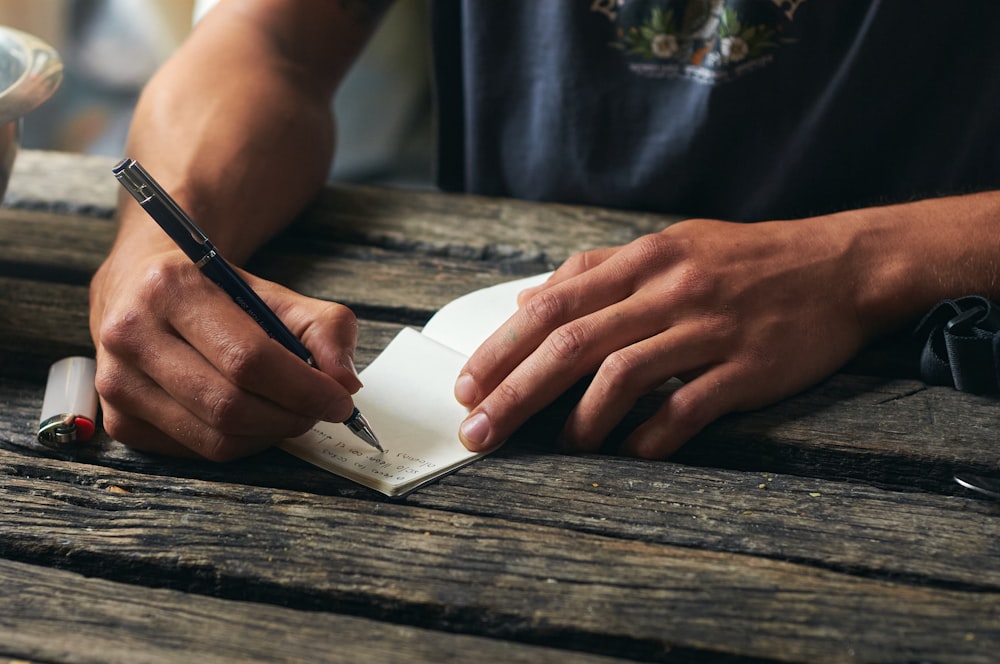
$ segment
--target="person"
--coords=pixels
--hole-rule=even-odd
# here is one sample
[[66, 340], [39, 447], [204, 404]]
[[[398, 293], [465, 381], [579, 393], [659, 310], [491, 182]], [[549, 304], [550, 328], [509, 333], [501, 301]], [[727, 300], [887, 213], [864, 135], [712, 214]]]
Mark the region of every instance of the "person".
[[[615, 0], [489, 3], [441, 0], [434, 9], [440, 183], [448, 190], [685, 214], [691, 218], [622, 246], [596, 249], [569, 258], [545, 284], [521, 294], [519, 311], [471, 357], [456, 382], [455, 397], [470, 409], [459, 435], [469, 449], [490, 450], [584, 375], [595, 376], [566, 421], [560, 440], [570, 450], [593, 451], [641, 396], [673, 376], [684, 381], [625, 441], [625, 452], [648, 458], [666, 457], [724, 413], [759, 408], [794, 394], [831, 374], [872, 339], [913, 321], [941, 299], [972, 293], [1000, 297], [996, 238], [1000, 236], [1000, 143], [998, 58], [986, 45], [1000, 8], [932, 3], [823, 3], [800, 0]], [[123, 197], [118, 237], [91, 284], [91, 317], [105, 430], [137, 449], [226, 460], [259, 452], [280, 438], [301, 433], [318, 420], [343, 421], [360, 384], [353, 367], [357, 320], [341, 305], [308, 298], [249, 274], [245, 277], [313, 353], [321, 371], [312, 370], [245, 321], [245, 314], [197, 271], [134, 203]], [[198, 221], [224, 255], [241, 264], [290, 221], [324, 184], [336, 137], [328, 103], [386, 7], [385, 1], [221, 0], [145, 88], [135, 112], [127, 148]]]

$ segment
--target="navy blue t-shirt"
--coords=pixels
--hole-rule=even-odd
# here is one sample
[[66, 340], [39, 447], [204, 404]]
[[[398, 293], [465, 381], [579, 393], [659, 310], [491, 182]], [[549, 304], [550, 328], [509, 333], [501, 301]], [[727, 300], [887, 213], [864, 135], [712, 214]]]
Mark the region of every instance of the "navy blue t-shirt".
[[435, 72], [439, 125], [438, 181], [447, 190], [751, 221], [806, 216], [843, 209], [1000, 187], [1000, 49], [995, 47], [1000, 1], [869, 0], [438, 0], [435, 6]]

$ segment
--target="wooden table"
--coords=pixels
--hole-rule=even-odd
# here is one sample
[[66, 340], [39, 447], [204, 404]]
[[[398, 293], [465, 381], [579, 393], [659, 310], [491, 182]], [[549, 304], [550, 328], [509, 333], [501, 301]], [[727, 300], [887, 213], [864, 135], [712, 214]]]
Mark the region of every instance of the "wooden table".
[[[0, 657], [47, 662], [225, 661], [474, 662], [620, 661], [993, 662], [1000, 656], [1000, 523], [997, 505], [957, 487], [954, 471], [998, 472], [997, 401], [886, 375], [884, 362], [862, 362], [788, 402], [714, 423], [670, 462], [554, 453], [542, 427], [528, 427], [502, 450], [401, 500], [390, 500], [276, 451], [229, 465], [159, 459], [133, 453], [106, 437], [74, 453], [52, 453], [33, 442], [48, 366], [63, 355], [93, 353], [87, 326], [87, 281], [112, 240], [116, 189], [109, 159], [24, 151], [0, 216]], [[476, 288], [550, 268], [578, 249], [624, 242], [671, 220], [650, 215], [362, 187], [335, 187], [250, 267], [305, 293], [347, 303], [361, 318], [359, 366], [371, 360], [403, 324], [420, 325], [443, 303]], [[647, 399], [634, 418], [657, 405]]]

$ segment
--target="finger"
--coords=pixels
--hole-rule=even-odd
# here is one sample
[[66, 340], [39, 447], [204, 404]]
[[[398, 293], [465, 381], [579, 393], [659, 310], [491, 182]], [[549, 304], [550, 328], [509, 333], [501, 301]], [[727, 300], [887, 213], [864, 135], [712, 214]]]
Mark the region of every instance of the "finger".
[[[464, 406], [473, 407], [499, 386], [501, 382], [544, 343], [549, 344], [545, 354], [558, 356], [562, 355], [575, 360], [585, 347], [593, 356], [600, 350], [580, 343], [595, 337], [587, 333], [595, 326], [595, 321], [582, 322], [584, 318], [628, 297], [632, 293], [631, 284], [605, 275], [603, 270], [596, 269], [538, 292], [476, 350], [463, 368], [456, 383], [455, 396]], [[608, 321], [621, 314], [620, 310], [608, 313]], [[597, 368], [596, 358], [592, 357], [589, 369]], [[573, 372], [578, 379], [584, 373], [578, 369]]]
[[740, 367], [733, 363], [725, 363], [707, 371], [669, 395], [655, 415], [637, 428], [625, 441], [624, 450], [631, 455], [651, 459], [660, 459], [672, 454], [707, 425], [723, 415], [736, 409], [738, 402], [736, 386], [742, 378]]
[[532, 296], [541, 291], [564, 282], [585, 272], [599, 265], [617, 252], [619, 248], [602, 248], [575, 254], [565, 261], [555, 270], [543, 284], [527, 288], [521, 291], [517, 297], [518, 306], [523, 306]]
[[349, 308], [337, 303], [306, 297], [271, 282], [261, 281], [260, 294], [271, 305], [275, 312], [298, 337], [311, 352], [318, 367], [341, 385], [350, 394], [356, 393], [362, 386], [354, 362], [358, 330], [357, 318]]
[[[144, 336], [129, 325], [121, 325], [104, 334], [98, 357], [98, 390], [102, 397], [121, 410], [153, 424], [166, 433], [172, 421], [165, 419], [169, 411], [175, 417], [196, 418], [222, 435], [239, 436], [269, 436], [274, 439], [300, 432], [319, 419], [311, 414], [289, 409], [259, 395], [241, 388], [224, 376], [200, 353], [177, 335], [148, 330]], [[352, 409], [349, 397], [341, 391], [340, 410], [328, 406], [334, 417], [349, 415]], [[310, 374], [320, 374], [286, 351], [293, 366]], [[178, 402], [181, 411], [168, 410], [166, 400]], [[265, 337], [264, 342], [276, 347], [274, 353], [285, 350]], [[160, 397], [161, 403], [152, 402], [153, 396]], [[188, 440], [179, 437], [180, 442], [190, 444]]]
[[319, 369], [329, 375], [350, 394], [354, 394], [363, 386], [354, 363], [355, 350], [357, 341], [358, 325], [355, 315], [346, 307], [333, 303], [325, 303], [324, 314], [315, 316], [305, 330], [302, 336], [304, 343], [313, 350], [315, 360]]
[[[353, 412], [353, 405], [345, 390], [331, 378], [310, 367], [271, 339], [230, 301], [225, 300], [219, 304], [234, 307], [243, 326], [236, 329], [245, 336], [238, 339], [220, 326], [216, 317], [187, 314], [179, 320], [182, 334], [204, 349], [201, 353], [173, 331], [163, 331], [143, 319], [164, 320], [155, 316], [127, 318], [101, 330], [102, 352], [99, 361], [104, 396], [114, 393], [128, 405], [123, 408], [167, 431], [161, 410], [150, 412], [151, 406], [134, 396], [141, 390], [148, 390], [147, 382], [154, 384], [180, 404], [185, 411], [221, 433], [230, 435], [285, 436], [291, 431], [301, 431], [317, 419], [341, 421]], [[230, 353], [227, 364], [217, 359], [215, 364], [207, 361], [206, 353]], [[317, 394], [300, 395], [301, 385], [318, 381]], [[240, 350], [241, 342], [250, 350]], [[224, 376], [216, 365], [223, 365]]]
[[104, 428], [108, 435], [134, 450], [147, 453], [173, 457], [200, 458], [193, 450], [177, 442], [145, 421], [129, 416], [106, 405], [102, 405], [102, 415]]
[[206, 425], [154, 383], [139, 374], [131, 374], [127, 377], [109, 376], [107, 371], [98, 370], [97, 385], [101, 398], [104, 428], [109, 435], [133, 448], [164, 454], [179, 455], [182, 446], [194, 454], [215, 461], [226, 461], [260, 452], [273, 444], [275, 438], [268, 435], [226, 435]]
[[[340, 422], [354, 411], [348, 390], [330, 375], [313, 369], [266, 334], [232, 299], [188, 262], [165, 262], [148, 271], [139, 288], [142, 301], [151, 304], [150, 316], [135, 316], [127, 313], [102, 330], [102, 340], [107, 339], [106, 344], [129, 356], [134, 364], [148, 370], [165, 389], [203, 417], [212, 417], [183, 395], [188, 391], [179, 377], [223, 375], [231, 383], [292, 413], [317, 419]], [[300, 296], [282, 287], [242, 272], [248, 280], [268, 294], [270, 301], [308, 320], [310, 312], [321, 310], [332, 312], [333, 321], [345, 318], [344, 310], [332, 305]], [[193, 372], [158, 344], [152, 344], [153, 335], [158, 339], [190, 344], [215, 368]], [[159, 360], [154, 369], [147, 369], [145, 362]], [[217, 392], [224, 387], [213, 378], [212, 386]], [[156, 324], [173, 326], [168, 329], [155, 328]], [[330, 322], [316, 328], [329, 330]], [[194, 360], [190, 354], [183, 354], [186, 361]], [[171, 351], [179, 351], [175, 343], [170, 345]], [[299, 327], [305, 327], [301, 320], [295, 320]], [[353, 332], [347, 331], [348, 338], [353, 340]]]
[[[227, 375], [219, 372], [196, 351], [183, 343], [175, 341], [167, 361], [155, 361], [147, 366], [150, 378], [185, 409], [210, 428], [228, 436], [267, 436], [275, 439], [299, 434], [319, 419], [335, 422], [343, 421], [353, 410], [353, 402], [343, 389], [327, 375], [322, 382], [331, 384], [338, 397], [329, 401], [318, 401], [314, 404], [290, 401], [281, 397], [282, 392], [294, 394], [299, 384], [282, 385], [280, 381], [291, 381], [312, 379], [323, 374], [295, 358], [276, 358], [270, 361], [244, 360], [246, 364]], [[266, 349], [274, 354], [285, 349], [279, 347]], [[264, 389], [259, 381], [273, 381]], [[308, 395], [315, 402], [316, 395]]]
[[[173, 320], [177, 336], [171, 346], [154, 356], [146, 372], [168, 392], [207, 422], [228, 433], [243, 433], [246, 423], [272, 420], [270, 431], [287, 429], [290, 416], [338, 422], [350, 416], [354, 406], [348, 390], [331, 376], [310, 366], [267, 335], [230, 299], [218, 303], [218, 316], [205, 316], [194, 310], [177, 314]], [[323, 362], [328, 367], [332, 364], [330, 351], [324, 347]], [[245, 398], [233, 393], [233, 388], [240, 390], [255, 399]]]
[[549, 404], [583, 376], [593, 372], [610, 352], [630, 345], [655, 332], [661, 323], [644, 308], [630, 300], [571, 321], [553, 331], [538, 348], [513, 369], [475, 408], [460, 428], [460, 438], [469, 449], [483, 451], [495, 448], [532, 415]]
[[595, 451], [614, 428], [634, 406], [638, 399], [674, 377], [703, 367], [713, 361], [717, 352], [717, 346], [709, 336], [701, 333], [704, 329], [698, 324], [682, 324], [659, 334], [612, 352], [602, 362], [593, 380], [577, 405], [570, 414], [564, 426], [561, 442], [565, 448], [581, 451]]

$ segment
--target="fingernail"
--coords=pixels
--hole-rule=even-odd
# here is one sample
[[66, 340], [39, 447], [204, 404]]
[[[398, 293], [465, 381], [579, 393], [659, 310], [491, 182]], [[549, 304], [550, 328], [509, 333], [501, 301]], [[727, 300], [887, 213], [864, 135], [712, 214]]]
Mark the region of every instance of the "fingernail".
[[474, 451], [481, 449], [488, 437], [490, 432], [490, 425], [489, 420], [486, 414], [482, 412], [478, 412], [468, 418], [461, 424], [459, 432], [463, 443], [466, 447]]
[[363, 384], [359, 377], [353, 361], [353, 356], [345, 353], [339, 356], [337, 362], [338, 366], [348, 371], [354, 379], [353, 384], [346, 384], [344, 385], [350, 393], [354, 394], [363, 387]]
[[475, 382], [471, 375], [467, 373], [462, 373], [456, 381], [454, 391], [456, 399], [462, 404], [470, 407], [476, 403], [477, 393]]
[[351, 355], [345, 353], [341, 355], [338, 361], [338, 365], [346, 369], [352, 373], [356, 377], [358, 377], [358, 373], [355, 366], [353, 359]]

